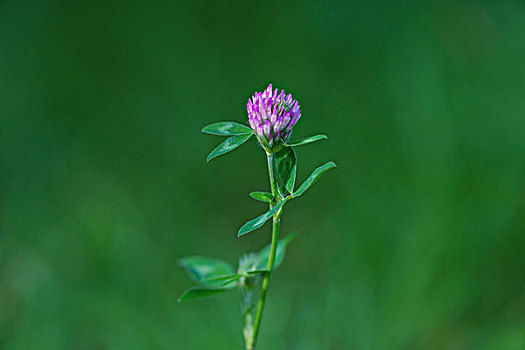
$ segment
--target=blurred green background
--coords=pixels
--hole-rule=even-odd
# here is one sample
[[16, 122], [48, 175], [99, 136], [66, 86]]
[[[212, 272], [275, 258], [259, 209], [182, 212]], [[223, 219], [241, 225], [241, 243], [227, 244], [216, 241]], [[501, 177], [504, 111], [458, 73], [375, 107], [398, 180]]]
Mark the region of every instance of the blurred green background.
[[272, 281], [258, 349], [316, 350], [335, 349], [525, 349], [525, 5], [524, 1], [268, 1], [218, 2], [208, 1], [39, 1], [1, 0], [0, 13], [0, 350], [54, 349], [242, 349], [240, 310], [235, 293], [204, 301], [178, 304], [175, 299], [192, 283], [177, 264], [177, 258], [200, 253], [235, 263], [242, 252], [257, 251], [269, 241], [269, 226], [241, 239], [235, 238], [238, 227], [267, 208], [247, 197], [250, 191], [268, 189], [264, 153], [252, 142], [206, 165], [205, 156], [222, 138], [199, 133], [202, 126], [220, 120], [246, 121], [246, 100], [255, 91], [262, 91], [270, 82], [293, 93], [301, 102], [302, 118], [295, 128], [295, 138], [325, 132], [330, 140], [298, 148], [300, 182], [317, 166], [331, 159], [339, 164], [298, 201], [289, 203], [283, 219], [282, 233], [299, 232]]

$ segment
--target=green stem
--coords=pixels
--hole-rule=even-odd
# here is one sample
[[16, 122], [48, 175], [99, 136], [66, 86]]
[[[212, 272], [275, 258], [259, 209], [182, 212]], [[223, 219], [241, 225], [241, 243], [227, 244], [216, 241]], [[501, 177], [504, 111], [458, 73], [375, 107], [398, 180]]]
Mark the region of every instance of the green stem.
[[[273, 154], [271, 153], [267, 153], [267, 163], [269, 175], [271, 191], [275, 201], [280, 201], [280, 197], [278, 194], [278, 190], [275, 183], [273, 168]], [[271, 207], [275, 206], [278, 203], [273, 203], [272, 202]]]
[[[255, 348], [261, 322], [267, 294], [275, 260], [278, 242], [281, 210], [275, 214], [273, 218], [272, 234], [271, 249], [268, 264], [268, 272], [266, 272], [262, 285], [261, 294], [256, 313], [253, 335], [253, 340], [250, 345]], [[273, 154], [267, 153], [269, 177], [272, 193], [274, 197], [274, 202], [270, 205], [272, 208], [280, 202], [281, 200], [278, 190], [275, 184], [273, 169], [272, 165], [273, 163]]]

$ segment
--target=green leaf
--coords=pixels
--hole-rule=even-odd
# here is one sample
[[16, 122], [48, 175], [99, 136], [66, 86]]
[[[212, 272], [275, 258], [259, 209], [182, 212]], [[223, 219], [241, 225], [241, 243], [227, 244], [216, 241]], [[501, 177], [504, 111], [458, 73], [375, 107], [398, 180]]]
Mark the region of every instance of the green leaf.
[[230, 285], [244, 276], [252, 276], [261, 275], [266, 273], [270, 270], [266, 268], [264, 269], [259, 269], [255, 270], [247, 271], [244, 273], [240, 273], [229, 276], [230, 277], [226, 279], [225, 278], [223, 283], [221, 283], [221, 286], [229, 288], [231, 288], [235, 287], [235, 285], [231, 286]]
[[253, 198], [259, 201], [269, 203], [273, 200], [273, 197], [271, 193], [265, 192], [251, 192], [250, 195]]
[[294, 146], [299, 146], [315, 142], [320, 140], [327, 139], [327, 137], [326, 135], [318, 134], [320, 135], [316, 135], [308, 137], [303, 138], [296, 141], [292, 141], [292, 142], [286, 145], [287, 146], [293, 147]]
[[278, 212], [280, 208], [284, 205], [289, 198], [288, 197], [277, 205], [267, 212], [263, 214], [258, 217], [247, 222], [242, 226], [238, 233], [238, 238], [264, 225], [274, 214]]
[[[235, 273], [234, 274], [224, 275], [216, 277], [214, 277], [204, 280], [205, 284], [206, 283], [223, 282], [224, 281], [234, 278], [237, 276], [239, 276], [239, 274]], [[217, 283], [217, 285], [223, 285], [223, 283]]]
[[231, 151], [233, 150], [248, 140], [253, 134], [243, 134], [234, 136], [228, 138], [220, 144], [208, 155], [207, 159], [208, 163], [211, 159]]
[[293, 193], [293, 189], [295, 184], [296, 177], [297, 163], [296, 156], [293, 148], [289, 147], [285, 147], [278, 152], [273, 155], [273, 165], [277, 184], [279, 188], [280, 193], [284, 194], [287, 190], [289, 193]]
[[238, 123], [232, 122], [218, 122], [205, 126], [202, 130], [202, 132], [214, 135], [227, 136], [245, 134], [250, 134], [254, 131], [249, 127]]
[[[284, 238], [279, 240], [278, 243], [273, 269], [276, 269], [282, 262], [284, 258], [286, 250], [286, 247], [291, 240], [296, 236], [296, 232], [288, 235]], [[258, 269], [263, 269], [268, 270], [268, 266], [269, 258], [271, 250], [271, 243], [261, 250], [258, 254], [258, 266], [257, 264]]]
[[179, 302], [197, 299], [205, 298], [214, 296], [226, 292], [232, 289], [226, 288], [207, 288], [193, 287], [186, 290], [181, 296], [178, 300]]
[[235, 285], [230, 286], [230, 284], [236, 281], [242, 277], [244, 277], [240, 274], [234, 274], [236, 275], [232, 275], [232, 277], [226, 280], [222, 283], [221, 282], [221, 286], [231, 288], [235, 287]]
[[333, 162], [329, 162], [315, 169], [312, 173], [293, 195], [293, 197], [298, 197], [300, 196], [310, 187], [327, 171], [332, 168], [333, 168], [337, 167], [335, 163]]
[[[244, 274], [242, 274], [236, 273], [232, 274], [206, 280], [206, 282], [217, 282], [217, 286], [224, 287], [239, 279], [244, 276], [242, 275]], [[234, 286], [229, 286], [226, 288], [232, 288], [236, 286]]]
[[252, 275], [263, 274], [270, 271], [268, 268], [263, 268], [259, 269], [245, 272], [249, 275]]
[[179, 261], [180, 265], [184, 268], [192, 280], [202, 285], [209, 287], [214, 287], [219, 286], [221, 281], [220, 278], [234, 274], [234, 271], [232, 267], [229, 263], [219, 260], [205, 257], [194, 256], [184, 258]]
[[230, 285], [234, 282], [238, 280], [244, 276], [252, 276], [264, 274], [270, 270], [266, 268], [263, 269], [259, 269], [255, 270], [247, 271], [243, 273], [239, 273], [228, 276], [221, 278], [221, 281], [223, 281], [220, 285], [220, 286], [228, 288], [232, 288], [236, 286], [234, 285]]

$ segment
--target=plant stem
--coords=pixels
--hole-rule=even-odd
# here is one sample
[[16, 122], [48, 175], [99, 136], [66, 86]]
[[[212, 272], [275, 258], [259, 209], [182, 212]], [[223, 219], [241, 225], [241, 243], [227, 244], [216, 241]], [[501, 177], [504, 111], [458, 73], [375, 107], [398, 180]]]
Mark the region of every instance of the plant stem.
[[[253, 338], [251, 345], [254, 349], [257, 340], [266, 298], [271, 276], [273, 269], [277, 249], [279, 234], [280, 220], [281, 210], [273, 216], [272, 236], [270, 256], [268, 263], [268, 272], [266, 272], [262, 285], [261, 296], [258, 304], [254, 327]], [[278, 190], [275, 184], [273, 169], [273, 155], [267, 152], [268, 168], [271, 188], [274, 199], [270, 206], [272, 208], [280, 202], [281, 198]]]
[[245, 326], [244, 324], [243, 332], [245, 339], [246, 346], [246, 350], [254, 350], [253, 337], [253, 329], [252, 314], [251, 309], [250, 311], [245, 313], [244, 318]]
[[277, 187], [276, 188], [275, 182], [273, 168], [273, 154], [271, 153], [267, 153], [267, 163], [269, 175], [271, 192], [274, 198], [274, 201], [277, 201], [277, 203], [273, 203], [269, 206], [273, 207], [274, 206], [280, 202], [280, 198]]
[[254, 292], [253, 288], [254, 286], [249, 279], [245, 279], [244, 283], [245, 287], [243, 290], [241, 287], [242, 294], [241, 299], [243, 311], [243, 316], [244, 322], [243, 331], [244, 339], [245, 337], [246, 350], [254, 350], [253, 339], [253, 310], [255, 306], [254, 297]]
[[263, 281], [261, 294], [257, 310], [254, 327], [253, 342], [251, 342], [255, 345], [259, 331], [260, 325], [265, 304], [266, 297], [269, 286], [271, 274], [272, 272], [276, 254], [278, 237], [279, 233], [279, 229], [280, 219], [275, 219], [274, 217], [273, 223], [272, 242], [270, 256], [268, 266], [269, 271], [266, 273]]

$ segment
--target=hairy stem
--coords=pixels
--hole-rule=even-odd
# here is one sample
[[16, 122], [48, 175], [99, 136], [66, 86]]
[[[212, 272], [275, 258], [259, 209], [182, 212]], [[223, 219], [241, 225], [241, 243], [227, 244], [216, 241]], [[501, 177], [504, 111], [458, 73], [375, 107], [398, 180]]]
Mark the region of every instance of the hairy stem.
[[244, 282], [245, 288], [241, 288], [242, 293], [241, 298], [243, 313], [244, 324], [243, 331], [244, 339], [245, 337], [246, 350], [254, 350], [253, 337], [253, 310], [255, 306], [254, 297], [254, 292], [253, 288], [254, 286], [248, 278], [244, 278]]
[[253, 336], [253, 329], [252, 314], [251, 312], [247, 312], [244, 316], [244, 320], [245, 324], [243, 329], [243, 333], [245, 338], [246, 348], [246, 350], [252, 350], [254, 349]]
[[[267, 267], [269, 271], [265, 275], [262, 285], [261, 294], [256, 313], [253, 334], [253, 340], [250, 345], [254, 348], [256, 343], [262, 318], [266, 298], [275, 260], [279, 235], [279, 231], [281, 210], [275, 214], [273, 218], [272, 235], [271, 248], [270, 255]], [[281, 198], [275, 183], [273, 168], [273, 155], [267, 152], [268, 167], [271, 189], [274, 199], [270, 206], [272, 208], [280, 202]]]

